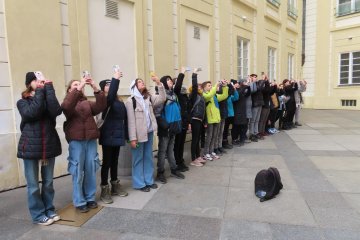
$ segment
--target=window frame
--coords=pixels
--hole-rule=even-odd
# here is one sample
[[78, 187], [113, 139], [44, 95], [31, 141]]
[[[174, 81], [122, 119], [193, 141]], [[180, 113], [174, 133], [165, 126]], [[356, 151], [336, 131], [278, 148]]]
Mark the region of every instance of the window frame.
[[[268, 76], [270, 81], [272, 81], [276, 80], [276, 76], [277, 72], [276, 70], [277, 66], [277, 49], [273, 47], [269, 46], [268, 47]], [[273, 59], [273, 62], [270, 61], [270, 59]], [[271, 66], [273, 66], [273, 69], [270, 69]], [[271, 55], [270, 53], [272, 53], [272, 57]]]
[[[336, 0], [336, 16], [339, 17], [340, 17], [356, 13], [360, 13], [360, 2], [359, 0], [349, 0], [350, 2], [350, 10], [348, 12], [340, 13], [340, 0]], [[357, 7], [356, 3], [358, 3], [359, 5], [357, 8], [356, 5]]]
[[[358, 83], [354, 83], [353, 81], [354, 75], [353, 76], [354, 70], [354, 56], [353, 58], [354, 53], [356, 53], [360, 54], [360, 50], [356, 50], [358, 51], [353, 51], [343, 52], [339, 53], [339, 63], [338, 82], [338, 86], [339, 86], [360, 85], [360, 80]], [[341, 83], [341, 81], [342, 67], [346, 67], [346, 65], [343, 66], [341, 62], [342, 61], [342, 57], [340, 57], [344, 54], [349, 54], [349, 59], [348, 72], [347, 83]], [[360, 55], [355, 59], [359, 59], [360, 61]], [[360, 70], [357, 70], [355, 71], [360, 73]], [[360, 66], [360, 62], [359, 64], [355, 64], [358, 66]], [[360, 75], [357, 77], [355, 78], [360, 78]]]
[[295, 71], [294, 72], [295, 68], [295, 54], [291, 53], [288, 53], [288, 79], [294, 79]]
[[[250, 69], [250, 40], [239, 36], [237, 38], [237, 75], [238, 79], [245, 78], [249, 75]], [[244, 45], [246, 45], [246, 47], [247, 53], [245, 58], [244, 56]], [[246, 58], [247, 62], [246, 67], [244, 63]], [[246, 68], [246, 73], [245, 71]], [[240, 52], [240, 56], [239, 54]]]

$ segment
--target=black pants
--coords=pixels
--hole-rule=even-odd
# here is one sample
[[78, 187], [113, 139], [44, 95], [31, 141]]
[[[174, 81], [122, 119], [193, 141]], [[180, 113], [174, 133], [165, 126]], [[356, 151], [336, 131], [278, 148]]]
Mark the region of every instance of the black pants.
[[284, 120], [284, 124], [287, 126], [291, 126], [293, 122], [294, 117], [296, 110], [296, 108], [289, 108], [291, 109], [286, 109], [285, 119]]
[[275, 124], [277, 120], [278, 109], [276, 107], [275, 109], [271, 109], [270, 112], [268, 119], [268, 122], [270, 122], [270, 124], [268, 124], [268, 128], [275, 128]]
[[245, 141], [247, 137], [246, 135], [248, 128], [248, 123], [239, 125], [240, 127], [239, 132], [240, 138], [240, 142], [244, 142]]
[[192, 137], [191, 148], [191, 153], [192, 161], [199, 157], [200, 157], [200, 149], [199, 145], [201, 137], [201, 134], [203, 127], [202, 121], [194, 119], [192, 119], [191, 122]]
[[228, 141], [229, 129], [231, 123], [233, 126], [234, 117], [229, 117], [225, 119], [225, 122], [223, 136], [223, 142], [227, 142]]
[[182, 132], [181, 132], [175, 136], [174, 150], [174, 154], [177, 166], [178, 165], [180, 165], [184, 163], [183, 155], [184, 151], [184, 146], [186, 138], [187, 129], [183, 129]]
[[243, 142], [245, 141], [247, 137], [246, 135], [248, 128], [248, 123], [244, 123], [246, 124], [234, 124], [233, 127], [231, 134], [232, 132], [232, 137], [233, 141], [236, 140], [240, 140], [238, 141]]
[[202, 149], [203, 147], [204, 149], [205, 143], [205, 136], [206, 130], [203, 124], [202, 124], [200, 133], [201, 135], [200, 139], [201, 143], [200, 145]]
[[281, 109], [281, 111], [279, 108], [277, 113], [275, 123], [278, 119], [279, 121], [279, 127], [277, 128], [281, 129], [283, 128], [284, 118], [284, 113], [285, 111]]
[[120, 146], [106, 146], [102, 145], [103, 159], [102, 158], [103, 161], [101, 171], [101, 185], [107, 185], [108, 183], [108, 178], [109, 168], [110, 170], [111, 181], [116, 181], [117, 179], [118, 159], [120, 150]]

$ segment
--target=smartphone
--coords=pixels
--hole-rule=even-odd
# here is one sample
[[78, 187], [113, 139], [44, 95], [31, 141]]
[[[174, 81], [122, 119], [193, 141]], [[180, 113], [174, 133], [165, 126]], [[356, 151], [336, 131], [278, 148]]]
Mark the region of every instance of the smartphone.
[[200, 71], [202, 71], [202, 69], [203, 68], [199, 67], [197, 69], [198, 73]]
[[154, 71], [150, 71], [150, 76], [152, 77], [156, 76], [155, 72]]
[[42, 72], [38, 71], [34, 72], [35, 75], [37, 80], [45, 80], [45, 78]]
[[119, 72], [120, 72], [120, 68], [119, 65], [114, 65], [113, 68], [114, 73]]
[[185, 72], [187, 72], [191, 71], [191, 67], [186, 67], [185, 70]]
[[87, 79], [91, 79], [91, 75], [89, 71], [85, 70], [84, 70], [82, 74], [82, 77]]

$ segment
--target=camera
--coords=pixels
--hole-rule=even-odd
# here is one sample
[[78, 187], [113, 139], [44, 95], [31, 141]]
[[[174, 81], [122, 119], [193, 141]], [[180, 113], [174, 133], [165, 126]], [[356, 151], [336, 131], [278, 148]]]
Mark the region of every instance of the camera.
[[42, 72], [38, 71], [35, 71], [34, 73], [36, 77], [37, 80], [45, 80], [45, 78]]

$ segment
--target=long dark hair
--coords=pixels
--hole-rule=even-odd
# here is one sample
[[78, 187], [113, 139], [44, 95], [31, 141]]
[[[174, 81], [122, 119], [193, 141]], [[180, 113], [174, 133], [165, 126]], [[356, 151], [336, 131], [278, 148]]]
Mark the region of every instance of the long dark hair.
[[30, 84], [29, 84], [25, 90], [21, 93], [22, 98], [26, 98], [32, 95], [31, 94], [31, 93], [33, 90]]

